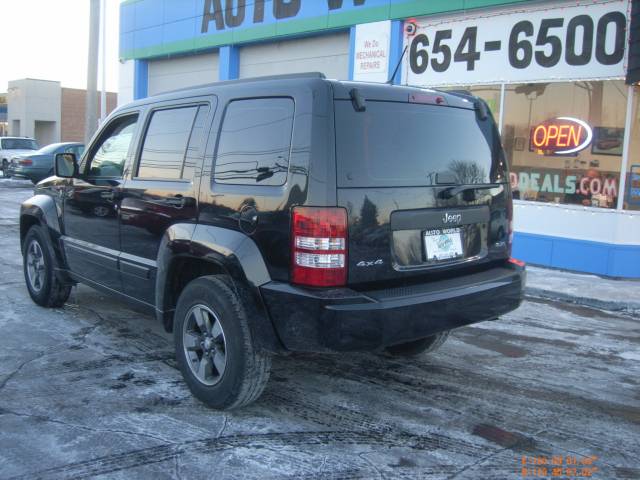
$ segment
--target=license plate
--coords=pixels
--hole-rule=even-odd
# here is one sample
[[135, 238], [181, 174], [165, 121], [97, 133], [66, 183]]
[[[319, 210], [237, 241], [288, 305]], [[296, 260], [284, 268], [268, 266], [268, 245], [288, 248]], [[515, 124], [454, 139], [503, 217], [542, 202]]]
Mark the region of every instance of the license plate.
[[427, 261], [437, 261], [448, 260], [458, 258], [463, 256], [462, 234], [461, 229], [456, 228], [450, 229], [435, 229], [426, 231], [424, 237], [425, 250]]

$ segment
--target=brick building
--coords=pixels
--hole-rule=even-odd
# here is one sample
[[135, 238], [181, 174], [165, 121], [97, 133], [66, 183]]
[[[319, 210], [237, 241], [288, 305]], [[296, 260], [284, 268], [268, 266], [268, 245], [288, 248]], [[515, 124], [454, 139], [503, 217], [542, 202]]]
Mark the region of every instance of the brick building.
[[[84, 139], [86, 100], [87, 91], [82, 89], [64, 88], [61, 89], [61, 129], [60, 136], [62, 142], [72, 141], [83, 142]], [[117, 103], [117, 94], [113, 92], [108, 92], [106, 105], [108, 114], [115, 108]], [[98, 96], [98, 113], [100, 99]]]
[[[22, 79], [9, 82], [9, 87], [6, 95], [7, 103], [7, 124], [8, 130], [4, 135], [32, 137], [36, 139], [41, 146], [62, 141], [84, 141], [84, 126], [86, 103], [86, 90], [61, 87], [60, 82], [35, 79]], [[107, 114], [117, 106], [117, 93], [107, 92]], [[97, 99], [99, 112], [99, 98]]]

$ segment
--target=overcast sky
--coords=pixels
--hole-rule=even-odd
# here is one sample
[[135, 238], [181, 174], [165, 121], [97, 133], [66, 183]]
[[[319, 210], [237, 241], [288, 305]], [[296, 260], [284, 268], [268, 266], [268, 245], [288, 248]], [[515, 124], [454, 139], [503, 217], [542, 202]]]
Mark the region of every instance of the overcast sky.
[[[7, 81], [24, 78], [32, 78], [61, 81], [63, 87], [86, 88], [89, 24], [89, 0], [0, 0], [0, 92], [7, 92]], [[107, 53], [106, 57], [107, 89], [111, 91], [117, 91], [118, 83], [118, 44], [119, 0], [107, 0]]]

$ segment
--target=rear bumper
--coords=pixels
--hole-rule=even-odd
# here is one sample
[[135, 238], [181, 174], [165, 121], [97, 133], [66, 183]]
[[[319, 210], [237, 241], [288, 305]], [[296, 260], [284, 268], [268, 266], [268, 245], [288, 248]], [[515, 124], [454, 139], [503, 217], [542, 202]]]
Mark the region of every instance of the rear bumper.
[[23, 167], [10, 164], [8, 168], [8, 172], [10, 176], [18, 178], [22, 178], [27, 179], [34, 181], [38, 181], [48, 176], [46, 170], [36, 169], [30, 168], [28, 169]]
[[387, 346], [415, 340], [458, 327], [496, 318], [517, 308], [522, 302], [526, 273], [524, 268], [509, 264], [485, 271], [456, 278], [403, 287], [363, 292], [359, 292], [346, 288], [326, 290], [304, 288], [278, 282], [271, 282], [261, 287], [261, 292], [271, 319], [284, 345], [288, 350], [310, 352], [375, 350]]

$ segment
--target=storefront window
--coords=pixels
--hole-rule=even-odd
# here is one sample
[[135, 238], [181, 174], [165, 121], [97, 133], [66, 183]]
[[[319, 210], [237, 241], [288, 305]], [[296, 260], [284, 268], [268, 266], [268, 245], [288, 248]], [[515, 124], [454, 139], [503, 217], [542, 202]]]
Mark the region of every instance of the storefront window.
[[624, 199], [624, 208], [630, 210], [640, 210], [640, 87], [635, 86], [634, 89], [633, 113], [628, 158], [628, 165], [625, 196]]
[[[511, 170], [511, 180], [514, 198], [533, 201], [572, 204], [605, 208], [616, 208], [621, 167], [626, 109], [626, 87], [623, 81], [610, 80], [606, 81], [587, 81], [506, 85], [502, 139]], [[636, 145], [636, 151], [640, 156], [640, 145]]]

